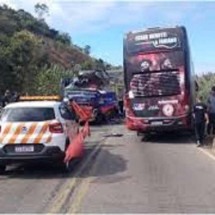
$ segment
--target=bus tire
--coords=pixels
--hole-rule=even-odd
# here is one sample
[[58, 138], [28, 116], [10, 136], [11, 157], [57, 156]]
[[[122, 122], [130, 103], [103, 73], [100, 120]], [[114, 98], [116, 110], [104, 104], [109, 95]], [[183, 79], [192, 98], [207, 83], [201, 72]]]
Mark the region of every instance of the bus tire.
[[6, 165], [0, 165], [0, 175], [3, 175], [5, 173], [6, 169]]

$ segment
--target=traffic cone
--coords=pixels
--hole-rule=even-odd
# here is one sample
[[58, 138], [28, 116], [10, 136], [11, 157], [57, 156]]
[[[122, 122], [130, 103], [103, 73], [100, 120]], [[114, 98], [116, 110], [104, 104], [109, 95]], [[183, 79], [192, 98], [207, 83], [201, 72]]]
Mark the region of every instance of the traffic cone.
[[74, 158], [81, 157], [83, 155], [84, 151], [84, 140], [83, 133], [81, 132], [79, 132], [72, 141], [71, 139], [70, 142], [70, 143], [66, 151], [66, 152], [64, 160], [65, 163], [69, 161]]
[[83, 136], [85, 139], [86, 137], [91, 135], [90, 132], [89, 122], [87, 121], [84, 126], [82, 130]]

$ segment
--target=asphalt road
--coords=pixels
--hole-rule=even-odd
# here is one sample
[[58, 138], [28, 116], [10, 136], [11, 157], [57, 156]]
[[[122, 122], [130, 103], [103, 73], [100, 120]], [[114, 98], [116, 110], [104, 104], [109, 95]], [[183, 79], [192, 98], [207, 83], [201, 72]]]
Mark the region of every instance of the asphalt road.
[[[87, 140], [86, 145], [86, 156], [77, 164], [76, 164], [70, 174], [61, 173], [57, 168], [43, 165], [29, 166], [15, 166], [10, 168], [6, 175], [0, 177], [0, 213], [77, 213], [186, 213], [215, 213], [215, 159], [196, 147], [189, 136], [179, 136], [179, 134], [174, 134], [163, 136], [155, 136], [147, 141], [142, 141], [134, 132], [130, 132], [125, 129], [123, 125], [108, 125], [110, 126], [93, 127], [92, 137]], [[115, 132], [124, 135], [117, 137], [106, 135]]]

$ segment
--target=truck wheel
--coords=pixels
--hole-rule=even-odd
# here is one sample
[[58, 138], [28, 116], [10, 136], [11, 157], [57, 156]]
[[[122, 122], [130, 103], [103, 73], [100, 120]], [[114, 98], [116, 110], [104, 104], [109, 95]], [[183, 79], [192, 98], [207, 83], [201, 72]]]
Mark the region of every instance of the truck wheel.
[[104, 121], [104, 116], [103, 115], [99, 113], [97, 116], [95, 121], [97, 125], [98, 124], [101, 125]]

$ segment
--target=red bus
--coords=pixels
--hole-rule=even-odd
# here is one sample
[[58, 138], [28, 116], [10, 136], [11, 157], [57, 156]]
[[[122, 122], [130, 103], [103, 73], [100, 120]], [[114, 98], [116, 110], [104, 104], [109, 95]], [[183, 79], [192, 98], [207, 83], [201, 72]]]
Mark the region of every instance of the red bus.
[[126, 125], [128, 129], [143, 133], [150, 132], [154, 132], [177, 130], [182, 129], [188, 130], [192, 129], [192, 119], [191, 112], [195, 94], [195, 79], [191, 61], [191, 57], [187, 33], [185, 27], [181, 26], [170, 28], [152, 28], [141, 31], [130, 32], [125, 35], [123, 47], [124, 69], [124, 78], [126, 94], [125, 95], [125, 105]]

